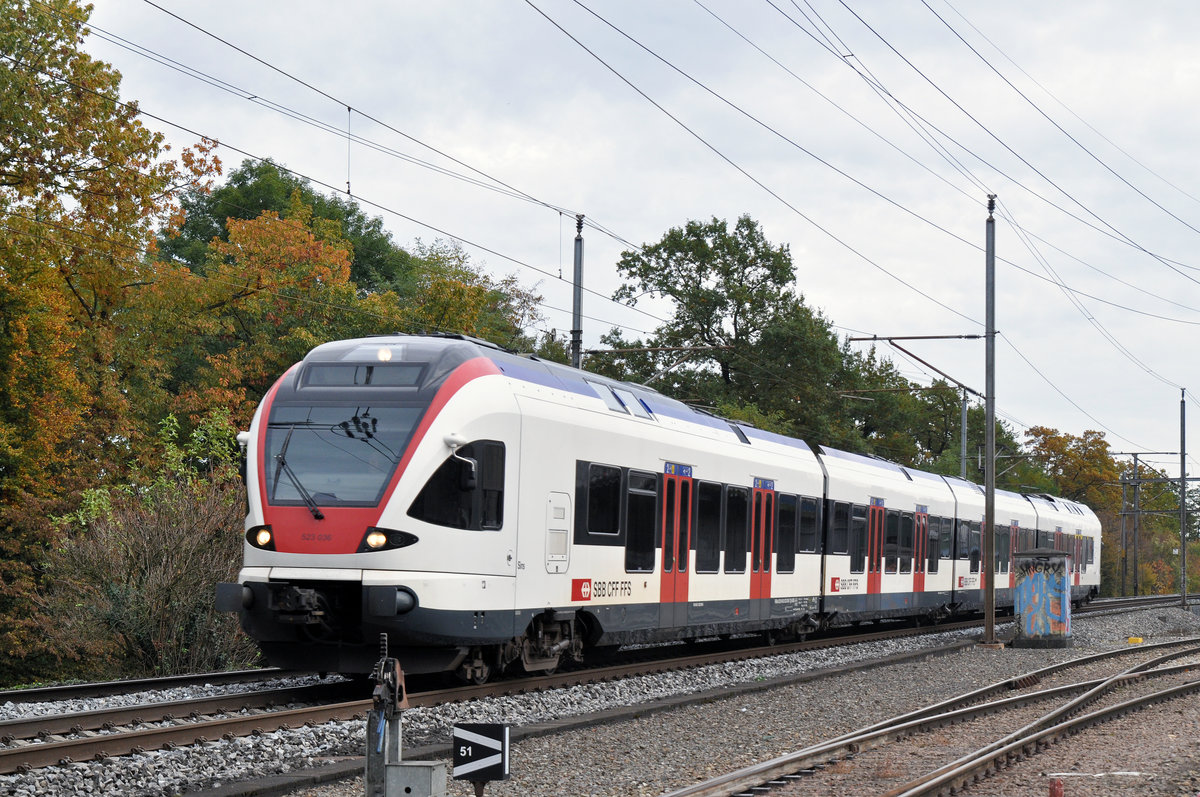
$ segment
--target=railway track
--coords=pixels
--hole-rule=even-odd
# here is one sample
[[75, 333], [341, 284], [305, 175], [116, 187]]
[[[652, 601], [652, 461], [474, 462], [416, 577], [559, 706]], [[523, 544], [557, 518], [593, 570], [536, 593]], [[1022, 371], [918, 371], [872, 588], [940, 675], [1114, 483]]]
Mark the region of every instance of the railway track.
[[[364, 720], [371, 706], [371, 700], [346, 696], [364, 693], [362, 683], [343, 682], [292, 688], [260, 690], [206, 698], [152, 703], [0, 722], [0, 774], [111, 757], [334, 721]], [[752, 659], [759, 657], [973, 627], [974, 622], [919, 628], [894, 628], [848, 637], [733, 649], [719, 642], [703, 652], [665, 657], [650, 648], [620, 664], [498, 682], [408, 692], [410, 706], [417, 707], [619, 680], [628, 677]]]
[[[0, 724], [0, 773], [10, 773], [67, 763], [100, 760], [136, 752], [175, 747], [334, 721], [362, 720], [371, 705], [363, 692], [353, 693], [354, 686], [327, 684], [316, 688], [267, 690], [199, 700], [161, 702], [122, 708], [29, 718]], [[975, 621], [921, 628], [893, 627], [872, 633], [787, 644], [729, 650], [719, 644], [676, 646], [672, 650], [687, 649], [691, 655], [664, 657], [660, 648], [643, 651], [634, 658], [610, 666], [484, 685], [410, 691], [410, 703], [415, 707], [617, 680], [630, 676], [700, 667], [704, 665], [904, 636], [918, 633], [950, 631], [979, 625]], [[193, 676], [186, 679], [154, 679], [27, 690], [0, 694], [0, 702], [39, 702], [171, 688], [189, 684], [211, 684], [221, 681], [246, 681], [287, 674], [274, 671], [250, 671], [230, 674]], [[1095, 605], [1098, 611], [1124, 608], [1107, 602]], [[1140, 599], [1135, 605], [1144, 609], [1148, 602]]]
[[[1093, 654], [1018, 676], [735, 772], [731, 772], [670, 793], [669, 797], [715, 797], [719, 795], [853, 793], [858, 789], [893, 797], [955, 794], [975, 782], [1085, 728], [1156, 703], [1200, 691], [1200, 638]], [[1070, 676], [1073, 670], [1090, 670], [1081, 680]]]

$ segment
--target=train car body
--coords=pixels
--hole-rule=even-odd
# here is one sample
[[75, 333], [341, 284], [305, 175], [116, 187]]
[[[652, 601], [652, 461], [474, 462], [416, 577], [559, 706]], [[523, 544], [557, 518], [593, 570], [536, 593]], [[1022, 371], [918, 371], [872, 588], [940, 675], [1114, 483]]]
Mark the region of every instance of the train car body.
[[[812, 449], [803, 442], [720, 419], [650, 390], [519, 355], [468, 338], [391, 336], [325, 343], [286, 373], [263, 399], [244, 441], [249, 504], [243, 567], [236, 583], [218, 585], [218, 607], [240, 613], [242, 625], [277, 666], [352, 673], [369, 672], [377, 658], [381, 633], [407, 672], [453, 671], [475, 681], [512, 666], [542, 672], [595, 647], [752, 632], [787, 638], [837, 624], [906, 616], [942, 618], [981, 603], [983, 583], [978, 545], [983, 498], [978, 486], [845, 452]], [[1099, 525], [1087, 508], [1057, 499], [997, 498], [997, 524], [1078, 548], [1077, 598], [1086, 598], [1098, 589]], [[1011, 599], [1011, 557], [997, 556], [995, 577]]]

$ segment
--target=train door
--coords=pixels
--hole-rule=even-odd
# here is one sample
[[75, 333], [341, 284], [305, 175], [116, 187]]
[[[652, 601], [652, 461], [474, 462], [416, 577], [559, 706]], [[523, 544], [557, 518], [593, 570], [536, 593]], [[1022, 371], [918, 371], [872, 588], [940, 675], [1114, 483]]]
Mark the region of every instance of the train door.
[[882, 585], [883, 551], [883, 544], [885, 528], [885, 511], [883, 498], [872, 498], [868, 516], [867, 578], [867, 594], [880, 594]]
[[662, 571], [660, 585], [660, 624], [665, 627], [685, 626], [687, 619], [688, 593], [692, 519], [692, 481], [689, 468], [684, 475], [668, 470], [663, 479], [663, 496], [660, 520], [660, 537], [662, 553]]
[[[774, 543], [775, 495], [773, 481], [756, 478], [752, 498], [752, 508], [750, 551], [751, 557], [750, 566], [751, 574], [750, 595], [751, 601], [770, 599], [771, 589], [772, 554]], [[764, 618], [769, 615], [769, 608], [763, 607], [761, 611], [757, 608], [753, 610], [755, 617]]]
[[929, 518], [926, 506], [918, 506], [914, 518], [914, 542], [913, 579], [913, 592], [918, 593], [924, 592], [927, 567], [928, 531]]

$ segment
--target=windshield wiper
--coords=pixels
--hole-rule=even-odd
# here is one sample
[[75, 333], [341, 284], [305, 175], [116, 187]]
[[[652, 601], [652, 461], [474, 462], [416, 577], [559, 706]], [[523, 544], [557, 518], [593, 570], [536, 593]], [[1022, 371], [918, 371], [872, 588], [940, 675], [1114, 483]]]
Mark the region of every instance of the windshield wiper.
[[291, 425], [279, 452], [275, 457], [277, 466], [272, 487], [272, 495], [276, 494], [280, 472], [286, 474], [315, 519], [320, 520], [325, 518], [312, 495], [308, 492], [290, 466], [286, 462], [285, 455], [296, 425]]

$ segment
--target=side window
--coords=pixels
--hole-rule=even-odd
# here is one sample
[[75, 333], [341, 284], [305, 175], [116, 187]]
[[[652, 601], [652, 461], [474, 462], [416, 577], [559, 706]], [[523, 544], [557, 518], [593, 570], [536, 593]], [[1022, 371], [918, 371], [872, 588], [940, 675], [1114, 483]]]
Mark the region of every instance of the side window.
[[625, 566], [627, 572], [652, 572], [655, 564], [655, 525], [657, 502], [657, 478], [655, 474], [630, 470], [628, 474], [628, 484], [626, 500], [626, 543]]
[[726, 487], [725, 537], [725, 573], [745, 573], [748, 543], [749, 497], [747, 488], [735, 487]]
[[429, 523], [451, 528], [477, 530], [497, 530], [503, 526], [503, 498], [505, 479], [505, 448], [503, 443], [483, 440], [464, 445], [442, 463], [421, 489], [407, 513], [412, 518]]
[[953, 518], [943, 518], [941, 520], [940, 551], [939, 555], [941, 559], [949, 559], [953, 558], [953, 548], [954, 540], [953, 529], [954, 523]]
[[778, 573], [794, 573], [797, 536], [798, 510], [798, 501], [796, 496], [787, 494], [780, 494], [777, 501], [778, 511], [778, 521], [776, 525], [776, 567]]
[[927, 521], [926, 572], [932, 574], [938, 572], [939, 562], [941, 518], [934, 516], [928, 516]]
[[842, 502], [833, 503], [830, 533], [830, 553], [839, 554], [849, 553], [850, 521], [849, 504]]
[[846, 511], [850, 516], [850, 539], [851, 573], [865, 573], [867, 545], [867, 507], [863, 505], [853, 505], [852, 509], [848, 504], [838, 503], [835, 507], [835, 516], [838, 511]]
[[913, 561], [915, 546], [915, 521], [913, 513], [903, 512], [900, 518], [899, 563], [899, 573], [910, 573], [913, 569]]
[[898, 573], [900, 550], [900, 515], [898, 510], [886, 510], [883, 551], [885, 573]]
[[820, 541], [819, 534], [820, 521], [819, 514], [819, 503], [816, 499], [808, 497], [802, 497], [800, 501], [800, 517], [799, 550], [806, 552], [814, 552], [818, 550]]
[[619, 524], [621, 481], [621, 472], [619, 468], [605, 465], [591, 464], [588, 468], [587, 512], [587, 529], [590, 534], [618, 535], [620, 530]]
[[720, 563], [721, 541], [721, 508], [722, 488], [720, 484], [701, 482], [696, 489], [696, 510], [695, 517], [696, 539], [696, 572], [701, 573], [717, 573]]
[[976, 573], [980, 572], [981, 547], [980, 543], [981, 539], [981, 524], [973, 521], [966, 524], [968, 528], [967, 534], [970, 565], [970, 573]]

